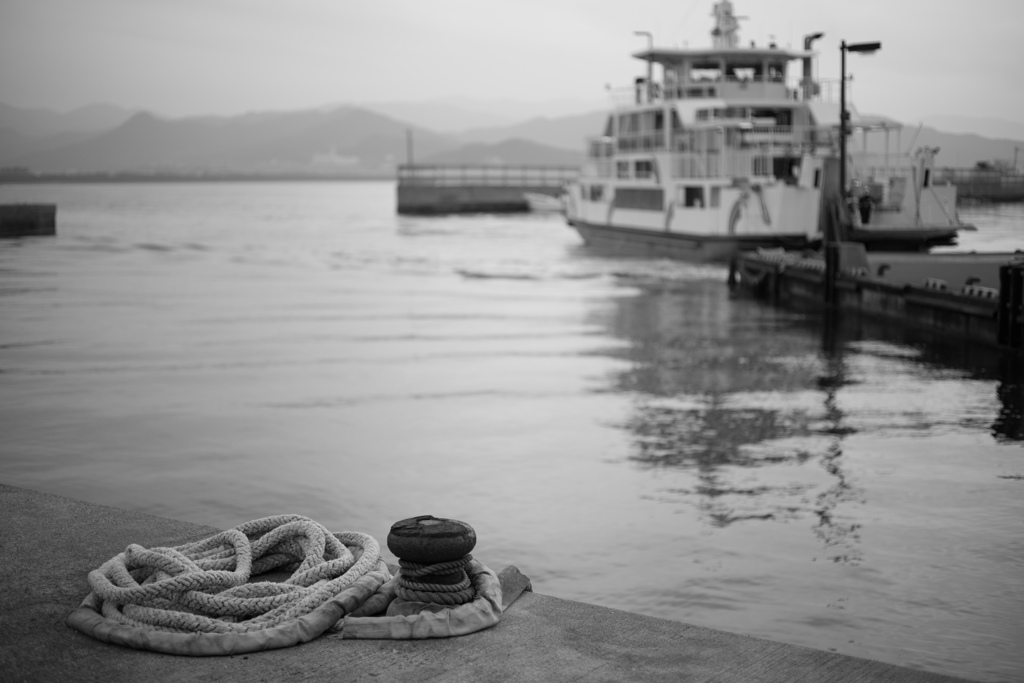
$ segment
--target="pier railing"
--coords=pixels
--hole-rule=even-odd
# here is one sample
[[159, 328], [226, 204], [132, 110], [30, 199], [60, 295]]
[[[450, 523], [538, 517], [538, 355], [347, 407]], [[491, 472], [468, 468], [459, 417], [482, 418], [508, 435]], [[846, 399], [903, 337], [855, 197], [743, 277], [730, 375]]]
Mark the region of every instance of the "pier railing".
[[933, 172], [933, 184], [950, 183], [957, 186], [958, 198], [970, 200], [1015, 202], [1024, 200], [1024, 173], [1004, 173], [981, 169], [936, 168]]
[[579, 177], [580, 169], [574, 166], [478, 165], [401, 165], [398, 169], [398, 182], [400, 186], [455, 187], [483, 186], [488, 187], [559, 187]]

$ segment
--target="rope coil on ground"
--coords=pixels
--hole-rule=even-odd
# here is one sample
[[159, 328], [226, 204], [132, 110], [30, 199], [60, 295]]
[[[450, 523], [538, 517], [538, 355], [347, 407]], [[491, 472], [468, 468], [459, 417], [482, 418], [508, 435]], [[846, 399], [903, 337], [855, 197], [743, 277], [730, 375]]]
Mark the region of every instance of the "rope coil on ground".
[[[383, 588], [392, 577], [381, 557], [379, 543], [369, 535], [356, 532], [332, 533], [312, 519], [297, 515], [282, 515], [255, 520], [196, 542], [169, 548], [146, 548], [133, 544], [87, 576], [92, 591], [67, 620], [69, 625], [93, 637], [118, 644], [175, 654], [216, 655], [284, 647], [307, 641], [328, 630], [339, 631], [347, 614], [370, 615], [384, 611], [395, 595]], [[292, 572], [283, 582], [249, 580], [274, 570]]]
[[[241, 633], [268, 628], [306, 614], [372, 570], [381, 568], [379, 543], [366, 534], [351, 532], [332, 534], [313, 520], [294, 514], [256, 520], [195, 543], [172, 548], [146, 549], [134, 544], [88, 575], [93, 592], [102, 600], [102, 615], [122, 624], [181, 632]], [[269, 582], [247, 583], [249, 577], [282, 567], [295, 568], [291, 576], [281, 584]]]
[[[255, 520], [196, 542], [170, 548], [146, 548], [134, 544], [89, 574], [90, 594], [66, 619], [69, 626], [99, 640], [136, 648], [182, 655], [227, 655], [285, 647], [312, 640], [324, 632], [344, 630], [344, 638], [434, 638], [470, 633], [495, 625], [501, 614], [501, 589], [495, 573], [467, 557], [443, 567], [446, 574], [469, 571], [466, 579], [454, 584], [431, 584], [413, 577], [393, 577], [381, 557], [379, 544], [369, 535], [356, 532], [332, 533], [312, 519], [297, 515], [282, 515]], [[283, 582], [249, 580], [271, 571], [291, 571]], [[447, 596], [432, 603], [447, 606], [440, 612], [422, 610], [421, 597]], [[409, 567], [409, 572], [430, 569], [421, 576], [428, 579], [433, 567]]]

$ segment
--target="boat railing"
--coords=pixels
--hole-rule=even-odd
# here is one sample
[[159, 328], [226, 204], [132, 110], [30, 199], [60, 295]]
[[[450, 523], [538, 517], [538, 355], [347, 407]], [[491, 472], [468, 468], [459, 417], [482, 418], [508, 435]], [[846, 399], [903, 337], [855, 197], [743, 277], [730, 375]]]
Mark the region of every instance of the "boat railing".
[[753, 144], [757, 145], [770, 144], [786, 146], [798, 146], [812, 150], [822, 147], [833, 147], [838, 144], [838, 132], [836, 128], [825, 126], [794, 126], [754, 124], [740, 122], [737, 127], [742, 136], [741, 144]]
[[579, 174], [579, 168], [572, 166], [526, 166], [504, 165], [400, 165], [398, 169], [398, 183], [404, 186], [513, 186], [536, 187], [559, 187], [577, 178]]
[[[840, 90], [841, 78], [835, 78], [833, 79], [815, 79], [813, 87], [815, 92], [811, 99], [812, 101], [828, 103], [839, 103], [840, 99]], [[853, 84], [852, 78], [848, 78], [846, 86], [846, 95], [848, 102], [852, 96]]]
[[[711, 99], [736, 96], [751, 97], [758, 99], [774, 99], [781, 98], [797, 101], [802, 99], [800, 88], [788, 86], [778, 81], [743, 80], [731, 77], [724, 79], [683, 83], [655, 82], [649, 86], [642, 81], [632, 86], [609, 88], [608, 93], [613, 108], [618, 109], [644, 104], [659, 104], [671, 101], [694, 99]], [[832, 94], [834, 86], [826, 82], [825, 86], [815, 98], [828, 102], [835, 101]]]
[[[838, 143], [838, 132], [834, 128], [814, 126], [785, 126], [736, 123], [730, 126], [721, 125], [710, 128], [701, 126], [706, 131], [717, 131], [719, 135], [713, 143], [714, 149], [722, 147], [723, 136], [728, 148], [750, 149], [755, 148], [766, 150], [762, 153], [791, 154], [814, 151], [824, 147], [833, 149]], [[619, 154], [665, 151], [665, 135], [662, 130], [637, 134], [625, 135], [618, 137], [596, 136], [585, 139], [588, 159], [605, 159]], [[689, 132], [680, 132], [669, 135], [669, 149], [673, 152], [704, 152], [693, 141]]]
[[[903, 153], [892, 153], [892, 154], [853, 152], [848, 154], [848, 167], [851, 177], [876, 177], [882, 179], [901, 177], [913, 177], [917, 169], [922, 167], [919, 161], [909, 154]], [[923, 167], [930, 169], [930, 164]]]
[[670, 158], [670, 173], [673, 178], [742, 178], [771, 177], [773, 172], [772, 157], [761, 150], [728, 150], [730, 151], [692, 152], [675, 153]]
[[636, 152], [647, 152], [665, 149], [665, 136], [663, 131], [653, 131], [644, 133], [621, 135], [615, 139], [615, 144], [617, 151], [621, 153]]
[[[802, 85], [791, 87], [777, 80], [746, 80], [733, 77], [684, 82], [655, 82], [649, 85], [641, 80], [630, 86], [622, 86], [608, 89], [613, 108], [622, 108], [641, 104], [660, 103], [673, 100], [701, 98], [720, 98], [732, 95], [761, 95], [775, 97], [782, 95], [785, 99], [802, 100], [804, 89]], [[809, 99], [816, 102], [835, 103], [840, 101], [840, 78], [815, 79], [811, 87], [812, 93]], [[846, 86], [846, 97], [849, 102], [853, 95], [853, 80], [848, 78]], [[753, 91], [744, 92], [753, 85]]]

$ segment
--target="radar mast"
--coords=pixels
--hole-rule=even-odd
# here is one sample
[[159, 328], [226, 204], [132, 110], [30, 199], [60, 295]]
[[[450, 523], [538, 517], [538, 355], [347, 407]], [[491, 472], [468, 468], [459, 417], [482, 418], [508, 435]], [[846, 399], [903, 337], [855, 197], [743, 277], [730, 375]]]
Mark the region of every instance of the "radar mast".
[[713, 48], [736, 48], [739, 43], [739, 20], [748, 18], [741, 16], [736, 16], [733, 12], [733, 3], [729, 0], [722, 0], [714, 4], [712, 15], [715, 19], [715, 26], [711, 31]]

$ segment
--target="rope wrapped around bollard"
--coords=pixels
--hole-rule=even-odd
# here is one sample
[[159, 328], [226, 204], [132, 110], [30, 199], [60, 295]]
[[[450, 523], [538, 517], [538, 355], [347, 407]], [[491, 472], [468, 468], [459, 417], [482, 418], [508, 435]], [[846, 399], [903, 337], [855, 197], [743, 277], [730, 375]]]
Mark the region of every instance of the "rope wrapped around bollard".
[[[89, 574], [90, 594], [67, 618], [68, 626], [97, 639], [134, 648], [184, 655], [228, 655], [290, 646], [306, 642], [326, 632], [341, 632], [345, 638], [412, 638], [443, 637], [471, 632], [496, 624], [501, 613], [501, 591], [496, 574], [475, 561], [470, 568], [473, 602], [458, 606], [470, 609], [462, 614], [447, 614], [442, 624], [435, 614], [403, 614], [396, 629], [390, 607], [401, 587], [380, 556], [380, 545], [371, 536], [357, 532], [332, 533], [312, 519], [297, 515], [282, 515], [255, 520], [196, 542], [170, 548], [145, 548], [133, 544]], [[255, 577], [281, 569], [292, 572], [284, 581], [250, 581]], [[389, 616], [375, 617], [387, 610]]]
[[502, 593], [498, 576], [469, 555], [476, 542], [475, 531], [467, 524], [458, 520], [440, 519], [428, 515], [401, 520], [393, 525], [387, 539], [388, 548], [399, 558], [399, 573], [390, 583], [395, 586], [396, 598], [389, 606], [386, 617], [348, 619], [343, 634], [345, 638], [423, 638], [467, 634], [496, 624], [502, 611]]

